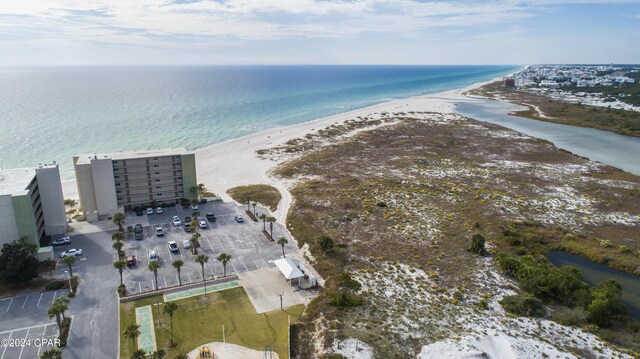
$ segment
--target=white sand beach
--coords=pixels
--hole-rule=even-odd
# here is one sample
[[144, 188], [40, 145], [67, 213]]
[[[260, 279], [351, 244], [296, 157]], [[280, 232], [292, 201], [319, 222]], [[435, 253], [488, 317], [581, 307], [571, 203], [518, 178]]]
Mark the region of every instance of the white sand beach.
[[[268, 176], [268, 171], [279, 163], [278, 161], [259, 158], [255, 151], [284, 144], [291, 139], [304, 137], [308, 133], [324, 128], [336, 123], [341, 123], [362, 116], [385, 112], [428, 112], [449, 113], [454, 112], [454, 103], [465, 101], [475, 101], [472, 97], [466, 96], [465, 92], [496, 80], [498, 78], [485, 82], [477, 83], [465, 88], [452, 90], [430, 95], [418, 96], [390, 101], [364, 108], [290, 126], [273, 128], [224, 142], [215, 144], [196, 150], [196, 160], [198, 183], [203, 183], [208, 189], [226, 200], [231, 200], [226, 192], [233, 187], [250, 184], [269, 184], [279, 189], [283, 197], [276, 214], [277, 220], [283, 224], [291, 201], [291, 197], [284, 183]], [[65, 198], [78, 198], [75, 180], [67, 180], [62, 183]]]

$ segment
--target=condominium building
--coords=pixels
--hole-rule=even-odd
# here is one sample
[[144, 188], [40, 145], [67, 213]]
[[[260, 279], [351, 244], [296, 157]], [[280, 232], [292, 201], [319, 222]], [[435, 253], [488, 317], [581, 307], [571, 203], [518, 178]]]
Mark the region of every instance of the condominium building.
[[62, 234], [66, 233], [66, 218], [64, 201], [58, 165], [55, 163], [42, 165], [35, 168], [27, 168], [0, 170], [0, 245], [6, 243], [23, 239], [27, 242], [35, 245], [40, 249], [40, 244], [46, 236]]
[[77, 155], [73, 159], [80, 203], [89, 220], [112, 215], [118, 211], [127, 210], [137, 206], [154, 206], [162, 204], [177, 203], [182, 199], [196, 199], [198, 194], [194, 190], [197, 186], [195, 160], [195, 155], [182, 148], [168, 149], [97, 154], [89, 154]]

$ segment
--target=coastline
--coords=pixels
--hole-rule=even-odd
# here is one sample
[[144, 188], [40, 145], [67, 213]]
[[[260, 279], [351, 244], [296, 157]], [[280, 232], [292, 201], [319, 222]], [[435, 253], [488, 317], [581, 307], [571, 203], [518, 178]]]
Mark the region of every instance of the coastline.
[[[195, 150], [198, 183], [203, 183], [209, 190], [227, 201], [233, 200], [226, 192], [233, 187], [251, 184], [267, 184], [275, 187], [282, 193], [282, 200], [275, 215], [278, 221], [284, 222], [292, 198], [284, 183], [268, 176], [268, 171], [283, 161], [260, 158], [255, 151], [281, 145], [292, 139], [302, 137], [310, 132], [325, 128], [333, 124], [340, 123], [356, 118], [383, 112], [424, 112], [451, 113], [455, 112], [455, 103], [463, 101], [475, 101], [465, 93], [510, 75], [509, 74], [460, 88], [427, 95], [419, 95], [402, 99], [395, 99], [359, 109], [292, 125], [272, 128], [226, 141], [214, 144]], [[64, 198], [79, 198], [75, 178], [62, 181]]]

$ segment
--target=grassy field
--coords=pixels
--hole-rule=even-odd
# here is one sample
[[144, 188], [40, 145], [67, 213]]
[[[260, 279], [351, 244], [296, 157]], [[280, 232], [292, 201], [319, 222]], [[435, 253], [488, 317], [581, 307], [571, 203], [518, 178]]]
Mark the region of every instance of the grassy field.
[[[282, 358], [287, 358], [287, 323], [289, 314], [293, 323], [299, 318], [304, 308], [302, 305], [289, 308], [285, 311], [277, 311], [261, 314], [256, 314], [255, 310], [243, 288], [235, 288], [201, 296], [184, 299], [175, 302], [179, 307], [174, 316], [174, 341], [178, 346], [169, 348], [169, 317], [161, 311], [160, 322], [157, 317], [157, 308], [153, 308], [157, 346], [164, 349], [168, 353], [167, 358], [171, 358], [180, 353], [187, 353], [194, 349], [198, 346], [213, 341], [222, 341], [222, 328], [224, 324], [226, 341], [253, 349], [262, 350], [268, 345]], [[135, 308], [163, 301], [162, 296], [158, 296], [122, 303], [120, 307], [121, 321], [121, 332], [130, 324], [135, 322]], [[128, 358], [132, 351], [131, 340], [124, 338], [120, 332], [121, 358]]]
[[[587, 127], [614, 132], [630, 136], [640, 137], [640, 117], [636, 111], [623, 110], [569, 103], [553, 100], [546, 96], [519, 91], [504, 87], [501, 82], [494, 82], [472, 91], [471, 94], [495, 98], [500, 97], [512, 102], [526, 106], [529, 110], [514, 112], [513, 115], [544, 121], [583, 127]], [[547, 117], [539, 116], [538, 112], [529, 105], [537, 106]]]
[[274, 187], [267, 185], [248, 185], [246, 186], [240, 186], [228, 190], [228, 194], [236, 201], [240, 203], [246, 203], [249, 199], [253, 202], [257, 202], [269, 208], [272, 212], [276, 210], [281, 198], [280, 192]]

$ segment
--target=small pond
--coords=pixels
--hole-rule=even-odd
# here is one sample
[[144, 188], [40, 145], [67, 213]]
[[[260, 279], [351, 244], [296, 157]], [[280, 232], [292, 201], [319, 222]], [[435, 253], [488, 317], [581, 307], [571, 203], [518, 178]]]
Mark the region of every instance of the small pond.
[[548, 253], [547, 259], [555, 266], [572, 265], [578, 268], [582, 274], [583, 281], [592, 286], [611, 277], [621, 283], [623, 289], [622, 296], [622, 302], [628, 308], [631, 315], [636, 318], [640, 318], [640, 276], [616, 270], [605, 265], [599, 264], [579, 256], [570, 254], [562, 251], [552, 251]]

